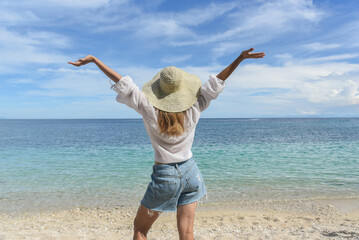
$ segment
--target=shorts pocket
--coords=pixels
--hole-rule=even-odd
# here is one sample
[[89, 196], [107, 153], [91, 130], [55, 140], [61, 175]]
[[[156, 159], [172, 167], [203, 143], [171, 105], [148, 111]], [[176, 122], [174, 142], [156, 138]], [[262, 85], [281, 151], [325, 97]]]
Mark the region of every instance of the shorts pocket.
[[179, 186], [179, 181], [176, 179], [165, 180], [160, 178], [158, 179], [155, 178], [152, 182], [152, 188], [154, 195], [155, 198], [164, 200], [173, 198], [178, 190]]
[[201, 186], [203, 181], [202, 176], [200, 172], [196, 166], [197, 169], [191, 173], [191, 175], [187, 180], [186, 192], [195, 192], [199, 191], [199, 190]]

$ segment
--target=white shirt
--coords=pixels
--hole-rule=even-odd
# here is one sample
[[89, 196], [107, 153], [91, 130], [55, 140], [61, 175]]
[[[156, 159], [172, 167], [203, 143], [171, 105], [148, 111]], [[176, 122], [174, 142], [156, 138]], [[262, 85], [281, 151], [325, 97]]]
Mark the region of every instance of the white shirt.
[[145, 128], [149, 137], [155, 152], [155, 161], [166, 164], [180, 162], [190, 159], [192, 156], [191, 148], [193, 143], [195, 133], [195, 129], [201, 114], [209, 105], [211, 100], [216, 99], [218, 95], [222, 92], [225, 86], [225, 82], [214, 75], [211, 75], [206, 83], [201, 86], [200, 95], [196, 103], [186, 111], [185, 120], [185, 132], [180, 136], [168, 136], [159, 132], [159, 128], [157, 122], [158, 111], [148, 100], [129, 75], [120, 79], [117, 83], [112, 85], [111, 88], [118, 93], [116, 99], [118, 102], [126, 104], [128, 107], [132, 108], [142, 115]]

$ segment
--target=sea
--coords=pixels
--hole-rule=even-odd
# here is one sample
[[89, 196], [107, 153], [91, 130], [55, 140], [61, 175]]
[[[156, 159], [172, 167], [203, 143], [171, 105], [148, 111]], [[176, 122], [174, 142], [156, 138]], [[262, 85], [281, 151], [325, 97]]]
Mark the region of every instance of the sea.
[[[69, 209], [79, 207], [111, 207], [115, 206], [128, 207], [138, 205], [151, 179], [152, 167], [154, 163], [154, 152], [141, 119], [91, 119], [11, 120], [1, 119], [0, 124], [0, 213], [7, 212], [38, 211], [52, 209]], [[204, 204], [234, 203], [239, 201], [282, 200], [317, 198], [355, 198], [359, 196], [359, 118], [292, 118], [288, 119], [250, 118], [204, 119], [200, 120], [197, 126], [192, 151], [204, 178], [208, 194], [203, 200]]]

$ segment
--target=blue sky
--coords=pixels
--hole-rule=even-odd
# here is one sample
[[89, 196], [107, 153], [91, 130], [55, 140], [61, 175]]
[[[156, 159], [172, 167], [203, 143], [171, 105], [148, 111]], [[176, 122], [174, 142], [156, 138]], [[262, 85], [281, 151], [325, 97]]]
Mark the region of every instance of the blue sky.
[[111, 90], [108, 78], [93, 64], [77, 68], [66, 63], [91, 54], [95, 56], [122, 75], [130, 75], [140, 87], [164, 67], [173, 65], [198, 75], [205, 82], [210, 74], [217, 74], [238, 56], [242, 50], [254, 47], [256, 51], [264, 51], [267, 56], [263, 59], [244, 61], [227, 81], [225, 90], [202, 115], [206, 117], [359, 117], [359, 1], [303, 1], [299, 0], [257, 1], [186, 1], [76, 0], [1, 0], [0, 8], [0, 118], [140, 118], [135, 111], [115, 101], [116, 94]]

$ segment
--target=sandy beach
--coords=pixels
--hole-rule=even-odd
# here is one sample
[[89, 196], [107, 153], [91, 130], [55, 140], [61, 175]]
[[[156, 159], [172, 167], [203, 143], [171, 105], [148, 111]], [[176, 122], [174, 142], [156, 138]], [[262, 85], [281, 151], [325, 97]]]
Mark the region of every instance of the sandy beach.
[[[214, 204], [201, 204], [198, 208], [195, 221], [195, 239], [310, 239], [359, 239], [359, 199], [355, 198], [347, 199], [316, 199], [281, 201], [260, 201]], [[97, 208], [78, 208], [67, 210], [45, 211], [33, 213], [0, 214], [0, 239], [47, 239], [132, 239], [132, 224], [136, 211], [136, 207], [117, 207], [103, 209]], [[148, 235], [148, 239], [160, 240], [177, 239], [176, 220], [174, 213], [163, 213], [155, 223]]]

